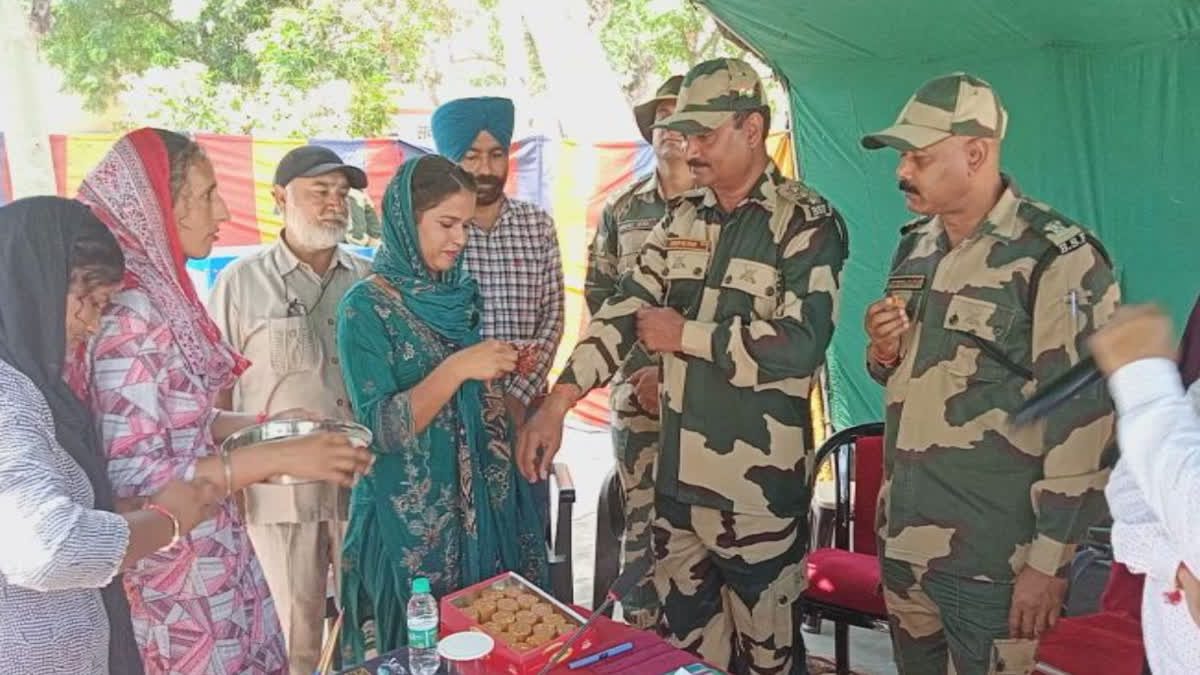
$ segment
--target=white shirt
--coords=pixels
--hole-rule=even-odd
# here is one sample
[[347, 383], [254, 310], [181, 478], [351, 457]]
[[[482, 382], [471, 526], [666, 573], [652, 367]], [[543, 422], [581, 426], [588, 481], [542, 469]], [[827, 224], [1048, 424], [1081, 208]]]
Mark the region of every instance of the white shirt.
[[0, 543], [0, 671], [7, 673], [97, 674], [108, 673], [109, 622], [99, 589], [107, 585], [118, 572], [129, 542], [129, 524], [118, 514], [93, 509], [95, 495], [84, 471], [58, 443], [52, 414], [40, 390], [24, 375], [0, 359]]
[[1194, 574], [1200, 575], [1200, 382], [1190, 389], [1191, 401], [1182, 386], [1177, 365], [1168, 359], [1141, 359], [1119, 369], [1107, 380], [1118, 413], [1118, 440], [1122, 454], [1105, 491], [1115, 523], [1112, 534], [1115, 558], [1135, 572], [1146, 574], [1142, 614], [1144, 642], [1152, 672], [1156, 675], [1194, 675], [1200, 672], [1200, 631], [1184, 603], [1168, 604], [1164, 595], [1174, 589], [1177, 566], [1185, 563]]

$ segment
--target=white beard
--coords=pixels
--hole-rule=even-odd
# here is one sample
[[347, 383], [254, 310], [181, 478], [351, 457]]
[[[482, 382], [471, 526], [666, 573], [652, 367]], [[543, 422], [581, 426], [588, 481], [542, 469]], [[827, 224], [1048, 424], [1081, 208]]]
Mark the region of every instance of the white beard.
[[305, 222], [299, 214], [289, 214], [287, 219], [286, 236], [289, 242], [303, 249], [316, 251], [330, 249], [335, 247], [342, 242], [348, 229], [348, 224], [341, 227], [333, 228], [328, 227], [319, 222]]

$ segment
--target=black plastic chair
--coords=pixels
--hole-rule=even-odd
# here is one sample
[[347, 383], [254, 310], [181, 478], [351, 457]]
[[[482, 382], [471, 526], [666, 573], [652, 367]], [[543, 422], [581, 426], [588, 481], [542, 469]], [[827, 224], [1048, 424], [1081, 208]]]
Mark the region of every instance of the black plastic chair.
[[[573, 549], [573, 511], [576, 498], [576, 493], [571, 473], [567, 464], [555, 462], [552, 467], [549, 491], [558, 498], [547, 502], [545, 515], [546, 529], [546, 543], [550, 566], [551, 588], [551, 595], [561, 602], [568, 604], [574, 604]], [[549, 510], [552, 501], [557, 503], [556, 521], [552, 526]]]

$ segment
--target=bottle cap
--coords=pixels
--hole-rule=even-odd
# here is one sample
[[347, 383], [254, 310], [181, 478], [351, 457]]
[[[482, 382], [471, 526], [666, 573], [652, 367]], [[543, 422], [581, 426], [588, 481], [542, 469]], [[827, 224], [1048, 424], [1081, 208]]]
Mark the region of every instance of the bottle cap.
[[412, 594], [429, 594], [431, 590], [429, 579], [423, 577], [419, 577], [412, 580]]

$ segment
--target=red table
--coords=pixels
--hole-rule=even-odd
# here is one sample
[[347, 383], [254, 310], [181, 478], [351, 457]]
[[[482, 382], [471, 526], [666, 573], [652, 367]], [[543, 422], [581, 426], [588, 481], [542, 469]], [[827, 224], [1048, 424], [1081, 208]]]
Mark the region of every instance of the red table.
[[[628, 641], [634, 644], [634, 649], [619, 656], [604, 660], [587, 668], [571, 671], [563, 664], [552, 670], [553, 675], [662, 675], [680, 667], [699, 662], [699, 657], [674, 647], [655, 634], [613, 621], [601, 616], [592, 629], [597, 631], [596, 646], [588, 653], [595, 653]], [[583, 658], [588, 654], [580, 654], [575, 658]]]
[[[550, 671], [554, 675], [662, 675], [683, 666], [699, 662], [696, 656], [672, 646], [656, 635], [601, 616], [589, 630], [596, 631], [596, 646], [588, 652], [595, 653], [628, 641], [634, 644], [634, 649], [619, 656], [607, 659], [589, 667], [572, 671], [562, 664]], [[407, 649], [400, 649], [360, 665], [340, 671], [345, 675], [375, 675], [375, 667], [387, 659], [395, 657], [403, 664], [407, 664]], [[589, 654], [580, 654], [574, 658], [583, 658]]]

